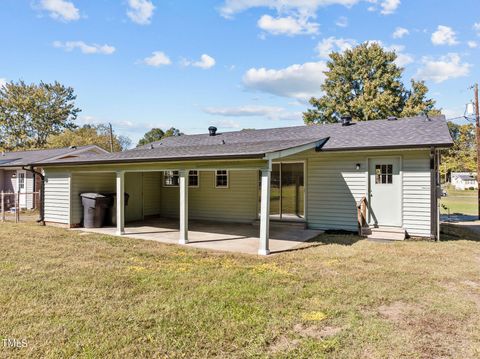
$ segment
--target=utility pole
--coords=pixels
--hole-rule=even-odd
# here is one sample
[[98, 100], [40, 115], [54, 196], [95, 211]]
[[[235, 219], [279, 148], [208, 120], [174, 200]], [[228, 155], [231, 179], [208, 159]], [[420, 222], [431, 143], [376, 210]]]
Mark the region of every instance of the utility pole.
[[112, 125], [113, 124], [109, 123], [109, 127], [110, 141], [110, 152], [114, 153], [114, 148], [113, 131]]
[[477, 199], [478, 211], [478, 217], [480, 220], [480, 115], [479, 102], [478, 87], [478, 83], [476, 83], [474, 88], [475, 96], [475, 105], [476, 127], [476, 133], [477, 155], [477, 183], [479, 184], [478, 189]]

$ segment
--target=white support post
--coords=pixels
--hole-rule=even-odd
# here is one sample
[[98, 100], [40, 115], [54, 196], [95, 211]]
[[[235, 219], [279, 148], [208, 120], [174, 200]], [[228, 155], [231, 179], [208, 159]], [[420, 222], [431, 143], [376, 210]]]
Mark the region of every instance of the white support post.
[[179, 173], [180, 205], [180, 213], [179, 244], [188, 244], [188, 180], [189, 170], [180, 170]]
[[260, 227], [259, 246], [258, 255], [267, 255], [270, 253], [269, 246], [269, 231], [270, 209], [270, 190], [271, 172], [271, 168], [266, 169], [261, 169], [261, 200], [260, 223]]
[[124, 201], [125, 183], [125, 175], [124, 171], [116, 171], [116, 202], [117, 206], [116, 211], [116, 224], [117, 228], [116, 233], [118, 235], [125, 235], [124, 220], [124, 209], [125, 205]]

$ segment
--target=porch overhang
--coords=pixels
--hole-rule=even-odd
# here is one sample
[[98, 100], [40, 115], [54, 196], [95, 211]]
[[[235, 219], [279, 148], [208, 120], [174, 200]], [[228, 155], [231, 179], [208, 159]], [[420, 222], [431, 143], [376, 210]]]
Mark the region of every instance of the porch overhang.
[[302, 145], [276, 151], [265, 154], [264, 159], [269, 161], [286, 157], [312, 149], [315, 149], [315, 151], [320, 151], [330, 138], [328, 137], [323, 139], [310, 142]]

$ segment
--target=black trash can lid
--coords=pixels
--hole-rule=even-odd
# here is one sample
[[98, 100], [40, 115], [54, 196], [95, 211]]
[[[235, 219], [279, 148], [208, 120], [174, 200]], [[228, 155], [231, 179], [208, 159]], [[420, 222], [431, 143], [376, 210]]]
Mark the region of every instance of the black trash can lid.
[[81, 197], [93, 199], [106, 198], [106, 196], [99, 193], [81, 193], [80, 195]]

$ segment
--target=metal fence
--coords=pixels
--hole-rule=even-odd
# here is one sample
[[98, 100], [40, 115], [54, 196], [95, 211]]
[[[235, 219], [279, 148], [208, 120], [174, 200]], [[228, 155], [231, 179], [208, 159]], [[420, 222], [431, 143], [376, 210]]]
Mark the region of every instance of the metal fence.
[[41, 202], [41, 197], [40, 192], [0, 192], [0, 222], [12, 221], [16, 222], [25, 221], [35, 221], [38, 219]]

